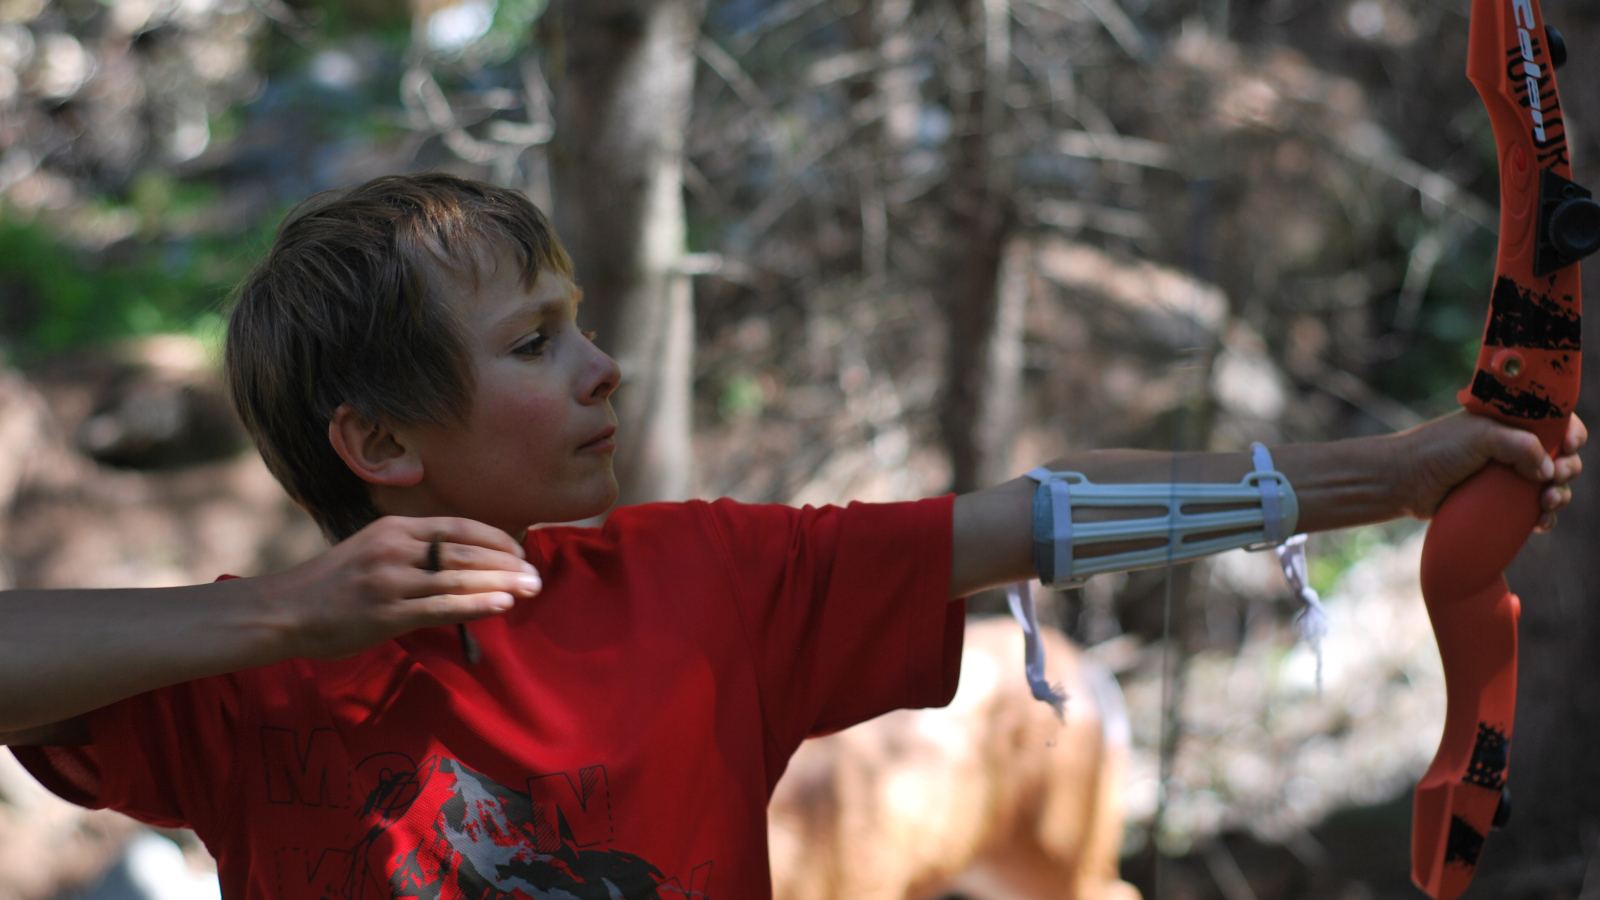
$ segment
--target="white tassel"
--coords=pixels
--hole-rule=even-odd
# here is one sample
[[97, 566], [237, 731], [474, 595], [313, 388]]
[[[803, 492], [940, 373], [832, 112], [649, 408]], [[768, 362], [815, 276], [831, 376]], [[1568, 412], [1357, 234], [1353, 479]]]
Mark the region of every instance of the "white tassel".
[[1025, 668], [1026, 676], [1033, 698], [1049, 704], [1060, 718], [1064, 719], [1064, 707], [1067, 697], [1061, 684], [1052, 685], [1046, 681], [1044, 651], [1035, 608], [1029, 584], [1025, 582], [1008, 585], [1007, 592], [1010, 610], [1023, 629], [1025, 641]]
[[1319, 698], [1322, 692], [1323, 659], [1322, 642], [1328, 631], [1327, 615], [1317, 591], [1309, 585], [1305, 548], [1306, 534], [1296, 534], [1274, 549], [1286, 578], [1304, 606], [1296, 620], [1297, 629], [1301, 638], [1311, 646], [1316, 658], [1316, 682]]

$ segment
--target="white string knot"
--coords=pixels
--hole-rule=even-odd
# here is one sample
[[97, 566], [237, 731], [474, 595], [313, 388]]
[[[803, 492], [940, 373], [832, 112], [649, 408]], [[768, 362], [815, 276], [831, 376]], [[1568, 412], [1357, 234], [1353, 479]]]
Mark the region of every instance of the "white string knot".
[[1012, 613], [1022, 627], [1025, 641], [1025, 666], [1026, 676], [1032, 695], [1035, 699], [1049, 704], [1058, 716], [1064, 721], [1064, 707], [1067, 697], [1062, 685], [1058, 683], [1053, 685], [1046, 680], [1044, 651], [1036, 611], [1029, 584], [1025, 582], [1009, 584], [1007, 590], [1008, 602]]
[[1309, 585], [1305, 546], [1307, 536], [1303, 533], [1292, 536], [1275, 550], [1286, 578], [1303, 606], [1295, 622], [1301, 639], [1305, 640], [1312, 648], [1316, 659], [1316, 683], [1319, 698], [1322, 692], [1323, 659], [1322, 640], [1327, 635], [1329, 626], [1326, 612], [1317, 591]]

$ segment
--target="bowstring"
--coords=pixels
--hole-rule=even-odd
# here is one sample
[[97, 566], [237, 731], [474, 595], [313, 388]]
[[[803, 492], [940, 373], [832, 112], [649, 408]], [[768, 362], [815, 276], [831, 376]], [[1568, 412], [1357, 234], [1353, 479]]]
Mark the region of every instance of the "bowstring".
[[[1164, 854], [1161, 848], [1179, 734], [1178, 670], [1182, 663], [1181, 655], [1175, 651], [1172, 631], [1173, 619], [1173, 577], [1177, 545], [1176, 518], [1170, 514], [1163, 595], [1161, 716], [1158, 740], [1158, 773], [1157, 806], [1150, 836], [1153, 855], [1153, 900], [1164, 900]], [[1191, 179], [1188, 186], [1192, 202], [1187, 267], [1191, 276], [1200, 281], [1208, 268], [1204, 243], [1209, 221], [1212, 178]], [[1180, 453], [1186, 449], [1191, 407], [1195, 399], [1195, 392], [1179, 390], [1180, 401], [1173, 417], [1169, 479], [1169, 510], [1176, 511]], [[1187, 369], [1191, 374], [1203, 370], [1199, 360], [1202, 349], [1199, 338], [1199, 294], [1192, 291], [1188, 322], [1188, 338], [1178, 352], [1180, 371]], [[1186, 357], [1189, 365], [1181, 365]]]
[[[1176, 690], [1176, 675], [1171, 640], [1172, 583], [1175, 528], [1169, 525], [1167, 558], [1163, 601], [1161, 718], [1158, 739], [1158, 770], [1157, 805], [1150, 837], [1154, 864], [1153, 875], [1154, 900], [1163, 900], [1163, 854], [1160, 844], [1167, 811], [1168, 787], [1171, 779], [1175, 750], [1176, 715], [1171, 706]], [[1173, 464], [1169, 479], [1170, 486], [1169, 504], [1176, 502], [1176, 487], [1177, 465], [1175, 432]], [[1181, 409], [1175, 420], [1184, 417]]]

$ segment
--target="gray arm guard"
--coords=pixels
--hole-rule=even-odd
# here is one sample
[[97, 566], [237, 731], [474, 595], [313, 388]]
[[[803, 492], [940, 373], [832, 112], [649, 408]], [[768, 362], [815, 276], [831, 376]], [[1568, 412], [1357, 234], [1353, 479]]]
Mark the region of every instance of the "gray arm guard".
[[[1056, 589], [1074, 587], [1096, 573], [1143, 569], [1187, 561], [1241, 547], [1261, 549], [1277, 545], [1293, 533], [1298, 520], [1298, 501], [1286, 476], [1272, 469], [1271, 457], [1259, 443], [1252, 446], [1256, 470], [1237, 484], [1173, 483], [1098, 485], [1077, 472], [1052, 472], [1039, 467], [1026, 476], [1039, 482], [1033, 497], [1033, 556], [1035, 569], [1043, 583]], [[1165, 507], [1165, 515], [1098, 522], [1072, 522], [1074, 508], [1132, 508]], [[1101, 543], [1162, 539], [1163, 546], [1079, 559], [1073, 549]], [[1185, 510], [1194, 506], [1251, 503], [1251, 507], [1194, 514]], [[1220, 536], [1202, 537], [1218, 532], [1237, 532]]]

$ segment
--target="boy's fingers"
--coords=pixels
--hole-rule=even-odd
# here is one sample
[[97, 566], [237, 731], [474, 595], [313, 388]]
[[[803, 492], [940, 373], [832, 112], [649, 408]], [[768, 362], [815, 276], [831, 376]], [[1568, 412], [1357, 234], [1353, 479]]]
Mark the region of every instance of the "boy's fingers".
[[537, 574], [536, 569], [522, 558], [505, 552], [468, 544], [460, 544], [446, 541], [440, 543], [438, 554], [439, 569], [470, 569], [504, 571]]
[[538, 575], [520, 571], [513, 572], [497, 569], [445, 569], [435, 572], [419, 569], [411, 569], [409, 574], [402, 576], [397, 594], [399, 598], [406, 600], [446, 595], [466, 595], [502, 592], [527, 597], [535, 596], [543, 587]]
[[1564, 485], [1553, 485], [1545, 490], [1541, 495], [1541, 509], [1548, 512], [1555, 512], [1567, 506], [1571, 500], [1571, 488]]
[[522, 559], [526, 557], [523, 548], [505, 532], [492, 526], [470, 519], [449, 517], [407, 519], [407, 530], [411, 536], [425, 543], [437, 536], [451, 543], [477, 546], [510, 554]]
[[1556, 460], [1556, 472], [1553, 482], [1558, 485], [1565, 485], [1582, 473], [1583, 465], [1581, 458], [1575, 455], [1568, 455]]
[[1531, 481], [1544, 482], [1550, 481], [1555, 475], [1554, 463], [1545, 452], [1537, 437], [1529, 432], [1495, 423], [1489, 435], [1488, 455], [1490, 459], [1511, 466], [1523, 477]]
[[1564, 454], [1575, 455], [1587, 442], [1587, 428], [1578, 416], [1574, 414], [1569, 419], [1567, 433], [1564, 440], [1563, 447]]
[[504, 613], [514, 607], [515, 599], [510, 593], [491, 591], [471, 594], [438, 594], [412, 599], [405, 612], [415, 627], [448, 624], [479, 619]]

